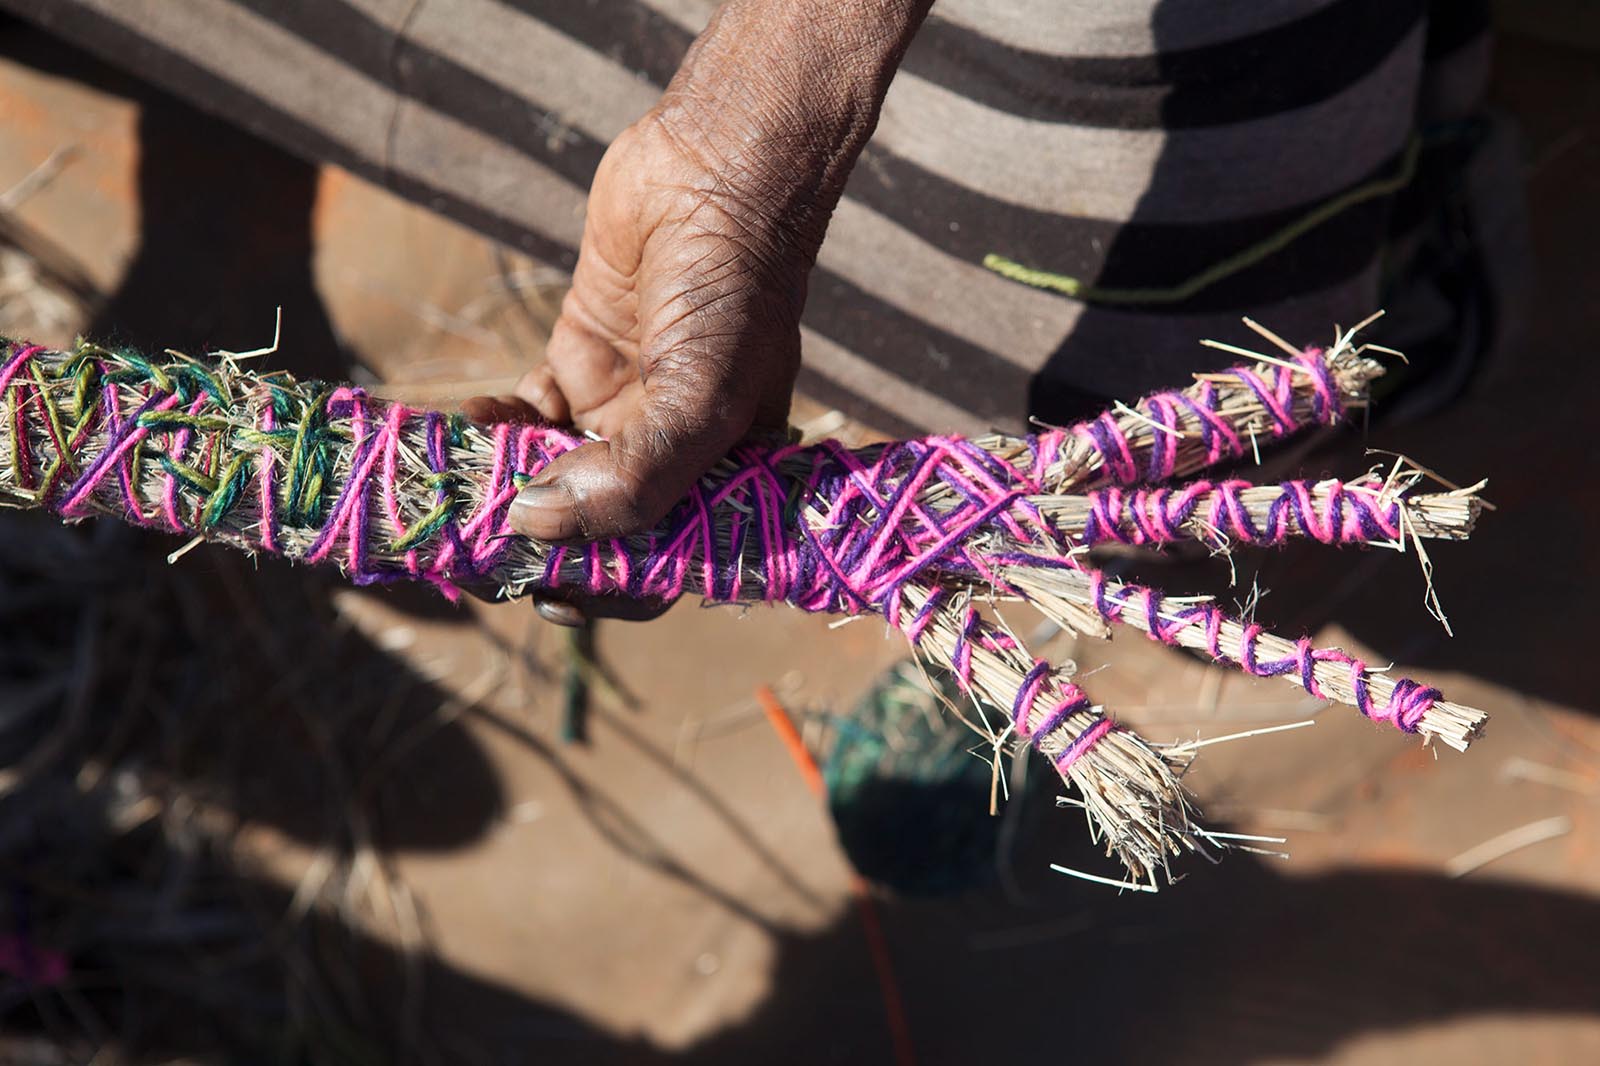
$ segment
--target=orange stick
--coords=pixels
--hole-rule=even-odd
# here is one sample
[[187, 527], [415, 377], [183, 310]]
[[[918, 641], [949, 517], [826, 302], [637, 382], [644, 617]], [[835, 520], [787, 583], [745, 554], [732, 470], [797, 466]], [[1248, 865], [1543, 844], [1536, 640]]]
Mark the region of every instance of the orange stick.
[[755, 694], [757, 700], [771, 725], [788, 752], [812, 794], [819, 799], [825, 798], [825, 784], [820, 768], [805, 746], [801, 735], [788, 713], [768, 685], [757, 686]]
[[[898, 1066], [915, 1066], [917, 1060], [901, 993], [895, 976], [891, 953], [869, 886], [865, 880], [852, 869], [849, 889], [856, 905], [874, 969]], [[756, 699], [811, 792], [820, 800], [825, 798], [825, 784], [820, 768], [806, 747], [792, 719], [769, 687], [761, 684], [755, 691]]]

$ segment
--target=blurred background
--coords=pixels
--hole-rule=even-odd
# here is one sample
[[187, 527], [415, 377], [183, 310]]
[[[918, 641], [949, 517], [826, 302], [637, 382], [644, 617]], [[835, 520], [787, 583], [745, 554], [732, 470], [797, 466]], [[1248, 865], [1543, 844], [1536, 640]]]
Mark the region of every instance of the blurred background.
[[[1047, 651], [1092, 673], [1095, 696], [1156, 741], [1315, 718], [1315, 727], [1207, 749], [1190, 780], [1203, 810], [1236, 832], [1286, 837], [1289, 859], [1236, 853], [1158, 895], [1123, 895], [1051, 873], [1050, 862], [1111, 874], [1036, 766], [1001, 765], [1012, 800], [989, 818], [989, 755], [935, 727], [919, 677], [893, 673], [904, 643], [868, 620], [838, 627], [788, 610], [677, 607], [655, 624], [602, 623], [575, 637], [541, 623], [524, 604], [451, 606], [422, 590], [354, 590], [332, 576], [201, 547], [168, 564], [175, 542], [102, 523], [68, 529], [31, 515], [0, 514], [0, 1055], [5, 1063], [891, 1062], [898, 1030], [925, 1064], [1033, 1056], [1155, 1063], [1600, 1062], [1600, 732], [1588, 595], [1600, 591], [1594, 482], [1600, 322], [1600, 21], [1591, 2], [1505, 4], [1499, 19], [1493, 100], [1515, 134], [1515, 194], [1528, 198], [1531, 294], [1515, 343], [1468, 399], [1424, 421], [1323, 444], [1300, 461], [1307, 470], [1365, 470], [1364, 445], [1404, 451], [1462, 481], [1487, 476], [1495, 511], [1471, 543], [1436, 549], [1437, 585], [1458, 634], [1451, 640], [1425, 613], [1414, 558], [1295, 549], [1240, 558], [1237, 588], [1220, 561], [1154, 569], [1157, 582], [1239, 598], [1260, 587], [1259, 619], [1398, 665], [1493, 715], [1489, 734], [1466, 755], [1432, 751], [1287, 686], [1225, 673], [1149, 641], [1048, 639]], [[266, 347], [283, 310], [277, 366], [424, 397], [513, 376], [539, 356], [570, 265], [536, 247], [506, 245], [353, 172], [293, 154], [226, 117], [228, 101], [180, 99], [29, 22], [0, 15], [0, 334], [62, 345], [81, 333], [161, 349]], [[824, 765], [829, 802], [813, 797], [754, 694], [770, 687]], [[793, 416], [811, 435], [874, 436], [812, 397]], [[868, 874], [881, 943], [864, 919], [853, 870]]]

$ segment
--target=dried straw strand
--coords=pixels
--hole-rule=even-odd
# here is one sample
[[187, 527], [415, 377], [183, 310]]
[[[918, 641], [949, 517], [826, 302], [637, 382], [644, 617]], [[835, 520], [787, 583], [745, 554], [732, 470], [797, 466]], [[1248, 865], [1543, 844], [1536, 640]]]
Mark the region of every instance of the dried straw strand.
[[[378, 403], [359, 390], [246, 371], [235, 357], [199, 361], [172, 351], [155, 360], [82, 342], [66, 353], [9, 344], [0, 379], [0, 505], [51, 509], [70, 520], [99, 515], [306, 562], [336, 564], [354, 581], [430, 580], [449, 591], [459, 582], [497, 585], [509, 593], [561, 585], [630, 595], [699, 593], [714, 601], [782, 600], [811, 611], [882, 614], [926, 658], [950, 667], [974, 700], [1009, 713], [1011, 734], [1040, 750], [1081, 794], [1092, 825], [1137, 881], [1154, 883], [1172, 856], [1217, 844], [1197, 826], [1178, 779], [1190, 753], [1158, 750], [1105, 719], [1069, 681], [976, 611], [981, 597], [1020, 596], [1076, 630], [1105, 634], [1109, 619], [1139, 626], [1138, 612], [1106, 612], [1105, 591], [1124, 600], [1141, 590], [1115, 583], [1096, 587], [1078, 556], [1095, 523], [1111, 539], [1225, 538], [1265, 542], [1304, 534], [1332, 543], [1388, 543], [1389, 536], [1464, 538], [1478, 515], [1475, 489], [1417, 495], [1418, 472], [1399, 469], [1385, 481], [1286, 486], [1190, 485], [1184, 512], [1161, 492], [1116, 496], [1121, 486], [1189, 474], [1363, 405], [1368, 383], [1382, 371], [1348, 331], [1328, 350], [1264, 356], [1226, 373], [1198, 375], [1190, 388], [1116, 407], [1093, 422], [1025, 437], [929, 438], [850, 451], [830, 441], [812, 447], [742, 448], [709, 472], [661, 527], [646, 534], [576, 549], [512, 535], [505, 518], [513, 496], [545, 463], [584, 440], [552, 427], [471, 425], [456, 417]], [[1482, 713], [1418, 695], [1421, 687], [1330, 661], [1306, 661], [1311, 687], [1371, 711], [1373, 701], [1405, 704], [1395, 723], [1462, 748], [1481, 727]], [[1182, 622], [1176, 600], [1142, 618], [1173, 643], [1215, 651], [1219, 639], [1280, 659], [1302, 648], [1229, 619], [1209, 638]]]

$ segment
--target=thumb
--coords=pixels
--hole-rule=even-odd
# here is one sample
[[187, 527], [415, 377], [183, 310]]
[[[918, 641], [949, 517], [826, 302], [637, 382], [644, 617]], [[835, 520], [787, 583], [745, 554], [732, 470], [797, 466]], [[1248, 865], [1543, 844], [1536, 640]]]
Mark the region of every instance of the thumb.
[[638, 410], [610, 440], [591, 442], [556, 458], [514, 500], [509, 516], [510, 525], [521, 534], [548, 542], [605, 540], [642, 532], [654, 526], [712, 465], [722, 458], [749, 430], [755, 413], [755, 401], [738, 390], [700, 384], [692, 391], [675, 382], [652, 380], [643, 394]]

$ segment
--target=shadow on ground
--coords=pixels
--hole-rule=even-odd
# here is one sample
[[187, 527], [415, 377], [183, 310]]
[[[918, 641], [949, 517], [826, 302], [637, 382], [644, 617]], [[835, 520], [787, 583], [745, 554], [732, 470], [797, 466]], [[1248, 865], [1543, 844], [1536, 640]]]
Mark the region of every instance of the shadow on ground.
[[[345, 917], [377, 893], [404, 915], [403, 888], [386, 877], [391, 851], [465, 847], [502, 818], [503, 797], [466, 721], [478, 713], [552, 768], [594, 826], [626, 857], [688, 885], [745, 922], [761, 918], [658, 856], [672, 852], [562, 766], [562, 753], [536, 735], [478, 708], [450, 716], [451, 698], [340, 621], [327, 602], [336, 585], [317, 574], [215, 552], [172, 569], [146, 539], [107, 525], [72, 531], [24, 517], [3, 522], [7, 622], [31, 611], [30, 636], [10, 641], [6, 765], [23, 769], [0, 802], [0, 863], [8, 891], [0, 919], [11, 944], [28, 946], [0, 985], [7, 1034], [38, 1032], [77, 1054], [119, 1046], [130, 1060], [461, 1063], [888, 1062], [885, 1024], [861, 929], [849, 915], [813, 935], [773, 928], [772, 991], [749, 1016], [693, 1046], [672, 1052], [603, 1031], [558, 1004], [531, 999], [369, 934]], [[888, 935], [923, 1063], [1048, 1055], [1070, 1039], [1074, 1054], [1118, 1061], [1238, 1062], [1316, 1056], [1360, 1035], [1485, 1013], [1600, 1014], [1600, 976], [1590, 954], [1600, 931], [1600, 903], [1568, 893], [1400, 870], [1290, 877], [1240, 856], [1157, 897], [1118, 897], [1047, 873], [1049, 861], [1098, 869], [1087, 847], [1070, 854], [1077, 824], [1037, 793], [1023, 815], [1022, 852], [1008, 859], [1009, 885], [940, 900], [882, 901]], [[300, 838], [321, 855], [299, 885], [282, 885], [233, 850], [234, 834], [268, 829]], [[21, 980], [53, 950], [68, 960], [66, 980]], [[66, 672], [59, 698], [25, 702], [21, 695]], [[28, 570], [18, 543], [49, 566]]]

